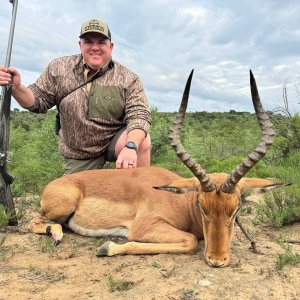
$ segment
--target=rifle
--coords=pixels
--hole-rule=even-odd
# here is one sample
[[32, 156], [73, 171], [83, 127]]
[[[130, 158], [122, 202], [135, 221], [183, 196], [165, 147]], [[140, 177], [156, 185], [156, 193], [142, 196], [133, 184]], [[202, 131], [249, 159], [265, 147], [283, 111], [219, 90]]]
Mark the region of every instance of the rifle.
[[[0, 203], [4, 206], [6, 214], [8, 218], [8, 226], [16, 226], [18, 223], [12, 195], [11, 191], [10, 186], [13, 182], [15, 177], [9, 173], [6, 168], [7, 160], [7, 155], [9, 142], [10, 122], [10, 112], [12, 89], [12, 85], [2, 87], [1, 98], [0, 121]], [[14, 31], [17, 9], [18, 0], [8, 0], [13, 6], [12, 13], [12, 17], [7, 51], [5, 65], [8, 68], [10, 64], [11, 53], [13, 40]]]

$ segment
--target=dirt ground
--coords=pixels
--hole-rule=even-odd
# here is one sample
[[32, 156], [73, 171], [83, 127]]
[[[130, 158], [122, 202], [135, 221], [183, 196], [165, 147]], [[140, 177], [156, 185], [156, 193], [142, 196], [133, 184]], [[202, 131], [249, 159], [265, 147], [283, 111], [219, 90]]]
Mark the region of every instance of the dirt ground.
[[[250, 244], [238, 226], [236, 226], [232, 245], [232, 262], [230, 266], [225, 268], [211, 268], [204, 261], [203, 253], [204, 245], [202, 240], [199, 245], [199, 250], [196, 254], [182, 255], [150, 255], [107, 257], [96, 257], [95, 253], [98, 247], [105, 240], [80, 236], [69, 231], [65, 231], [65, 235], [62, 243], [56, 247], [52, 246], [48, 237], [30, 233], [27, 228], [30, 218], [37, 213], [34, 205], [27, 205], [24, 214], [16, 227], [4, 227], [0, 231], [0, 300], [51, 299], [127, 299], [160, 300], [199, 299], [203, 300], [216, 299], [250, 299], [254, 300], [271, 299], [300, 299], [300, 265], [286, 266], [279, 272], [275, 266], [279, 254], [284, 253], [283, 249], [276, 241], [280, 234], [284, 235], [287, 240], [300, 240], [300, 223], [295, 224], [281, 229], [275, 229], [265, 225], [253, 225], [254, 214], [241, 215], [241, 220], [247, 229], [255, 238], [260, 254], [254, 253], [250, 250]], [[291, 244], [294, 253], [300, 253], [300, 244]], [[121, 239], [117, 242], [125, 242]]]

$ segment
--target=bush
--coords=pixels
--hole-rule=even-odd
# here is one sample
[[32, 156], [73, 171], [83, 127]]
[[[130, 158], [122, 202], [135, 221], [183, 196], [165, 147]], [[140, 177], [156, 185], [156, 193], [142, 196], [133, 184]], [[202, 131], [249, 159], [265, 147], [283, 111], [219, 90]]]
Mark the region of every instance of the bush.
[[266, 222], [275, 227], [281, 227], [292, 223], [300, 220], [300, 207], [298, 197], [297, 198], [291, 188], [286, 188], [286, 190], [277, 190], [271, 193], [264, 195], [264, 199], [262, 203], [255, 204], [255, 208], [257, 212], [257, 217], [256, 217], [259, 222]]
[[10, 172], [17, 177], [12, 186], [12, 190], [15, 195], [21, 195], [27, 193], [40, 193], [42, 189], [47, 183], [63, 174], [62, 159], [58, 153], [58, 139], [55, 134], [54, 127], [55, 114], [52, 112], [47, 115], [43, 115], [44, 119], [41, 119], [40, 115], [34, 115], [38, 117], [34, 119], [31, 113], [27, 113], [31, 122], [28, 124], [29, 130], [24, 129], [23, 121], [29, 122], [28, 120], [24, 119], [23, 112], [21, 122], [14, 114], [14, 119], [18, 125], [17, 127], [13, 125], [11, 129], [10, 146], [10, 155], [11, 161], [8, 165]]
[[300, 261], [300, 255], [297, 253], [293, 252], [292, 246], [284, 242], [284, 241], [281, 236], [277, 239], [277, 243], [281, 246], [284, 251], [284, 253], [279, 254], [276, 263], [276, 269], [278, 270], [282, 270], [284, 266], [289, 265], [294, 265], [299, 263]]
[[[259, 141], [260, 132], [255, 115], [243, 112], [239, 113], [233, 111], [229, 113], [211, 113], [203, 112], [187, 113], [181, 133], [181, 142], [185, 148], [208, 173], [217, 172], [231, 173], [257, 145]], [[51, 110], [45, 115], [38, 115], [23, 111], [12, 111], [10, 146], [9, 157], [11, 161], [8, 165], [10, 172], [17, 177], [12, 185], [13, 195], [21, 195], [25, 193], [38, 194], [47, 183], [63, 174], [62, 158], [58, 153], [58, 139], [54, 131], [55, 117], [55, 110]], [[278, 133], [273, 146], [267, 154], [246, 176], [259, 178], [272, 177], [277, 181], [294, 182], [292, 187], [285, 188], [266, 196], [264, 201], [257, 207], [258, 219], [268, 222], [274, 226], [282, 226], [300, 220], [300, 174], [298, 170], [300, 163], [300, 151], [299, 138], [300, 118], [297, 114], [293, 119], [272, 114], [272, 116]], [[158, 165], [175, 172], [184, 177], [193, 177], [191, 171], [179, 160], [171, 146], [168, 136], [170, 126], [175, 117], [175, 113], [159, 113], [156, 108], [152, 108], [153, 122], [150, 133], [152, 141], [152, 165]]]

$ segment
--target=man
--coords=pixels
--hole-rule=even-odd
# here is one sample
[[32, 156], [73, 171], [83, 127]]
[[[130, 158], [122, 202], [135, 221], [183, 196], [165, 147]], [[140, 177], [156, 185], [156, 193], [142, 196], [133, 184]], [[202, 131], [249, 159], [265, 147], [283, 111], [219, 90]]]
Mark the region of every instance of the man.
[[[17, 69], [0, 66], [0, 85], [13, 84], [12, 95], [22, 107], [36, 113], [44, 113], [55, 105], [59, 108], [61, 127], [59, 131], [59, 151], [64, 157], [64, 165], [65, 175], [84, 170], [102, 168], [106, 161], [116, 161], [116, 168], [131, 168], [150, 165], [150, 138], [148, 132], [151, 121], [149, 105], [141, 82], [138, 76], [117, 62], [112, 60], [112, 51], [114, 45], [111, 40], [111, 34], [107, 24], [98, 19], [92, 19], [82, 24], [79, 45], [81, 54], [54, 59], [36, 81], [36, 83], [26, 87], [21, 82], [21, 76]], [[94, 78], [90, 83], [84, 83]]]

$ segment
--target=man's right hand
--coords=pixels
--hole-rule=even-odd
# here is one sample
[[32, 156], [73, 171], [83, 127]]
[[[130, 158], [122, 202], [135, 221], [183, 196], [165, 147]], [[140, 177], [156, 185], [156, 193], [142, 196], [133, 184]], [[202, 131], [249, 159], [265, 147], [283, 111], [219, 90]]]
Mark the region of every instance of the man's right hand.
[[15, 99], [22, 107], [27, 108], [32, 106], [35, 102], [35, 98], [33, 92], [28, 88], [21, 84], [21, 75], [16, 69], [12, 68], [6, 68], [5, 66], [1, 65], [0, 66], [0, 86], [5, 86], [9, 84], [12, 84], [12, 94]]
[[19, 86], [21, 83], [21, 76], [19, 72], [16, 69], [12, 68], [7, 68], [4, 66], [0, 65], [0, 86], [5, 86], [9, 84], [13, 84], [15, 86]]

